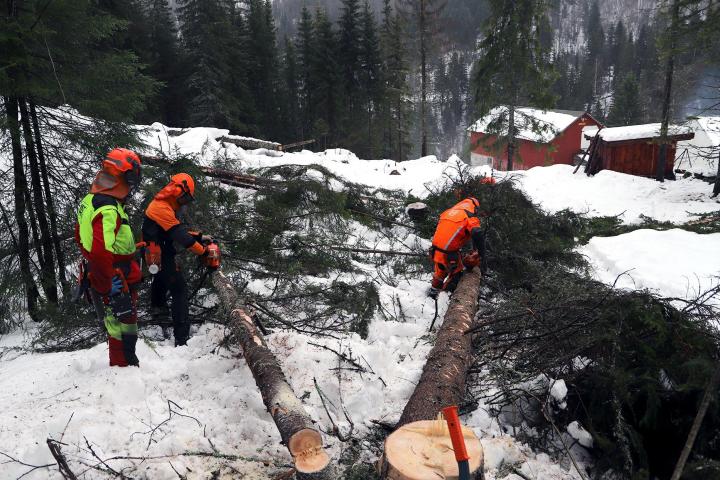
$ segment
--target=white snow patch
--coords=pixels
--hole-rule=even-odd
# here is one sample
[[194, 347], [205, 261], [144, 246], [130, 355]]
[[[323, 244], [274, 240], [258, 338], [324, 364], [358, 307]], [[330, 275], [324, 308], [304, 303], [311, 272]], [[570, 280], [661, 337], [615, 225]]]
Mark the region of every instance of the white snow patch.
[[565, 409], [567, 404], [565, 400], [567, 396], [568, 390], [564, 380], [561, 379], [557, 380], [551, 380], [550, 385], [550, 394], [558, 404], [560, 408]]
[[654, 291], [663, 296], [690, 299], [717, 284], [720, 273], [720, 233], [708, 234], [700, 234], [679, 229], [663, 231], [642, 229], [613, 237], [594, 237], [578, 251], [587, 256], [593, 268], [595, 277], [609, 285], [617, 281], [617, 287], [639, 289], [646, 288]]
[[636, 224], [641, 222], [643, 215], [664, 222], [683, 223], [697, 217], [693, 215], [720, 210], [720, 203], [711, 197], [712, 189], [707, 183], [691, 178], [661, 183], [652, 179], [625, 174], [604, 169], [594, 176], [590, 177], [581, 172], [573, 175], [574, 167], [566, 165], [555, 165], [547, 167], [536, 167], [523, 172], [515, 172], [506, 175], [516, 179], [523, 190], [545, 210], [552, 213], [567, 209], [593, 217], [620, 215], [623, 222], [629, 224]]
[[589, 448], [593, 448], [593, 439], [591, 434], [580, 425], [578, 421], [574, 421], [568, 425], [567, 428], [568, 433], [584, 447]]

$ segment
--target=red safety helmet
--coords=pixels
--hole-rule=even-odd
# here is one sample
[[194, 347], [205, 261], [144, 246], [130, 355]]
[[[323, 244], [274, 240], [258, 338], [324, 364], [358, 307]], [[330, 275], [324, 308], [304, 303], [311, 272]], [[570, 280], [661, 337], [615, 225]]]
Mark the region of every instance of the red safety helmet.
[[131, 190], [139, 185], [141, 178], [141, 161], [139, 156], [134, 152], [128, 149], [122, 148], [115, 148], [107, 154], [103, 162], [103, 167], [105, 171], [116, 177], [125, 179]]

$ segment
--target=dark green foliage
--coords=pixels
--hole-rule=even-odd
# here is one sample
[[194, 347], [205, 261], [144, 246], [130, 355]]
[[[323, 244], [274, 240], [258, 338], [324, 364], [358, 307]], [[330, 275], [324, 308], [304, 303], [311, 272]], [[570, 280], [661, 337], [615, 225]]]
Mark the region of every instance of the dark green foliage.
[[[505, 400], [512, 402], [526, 395], [522, 388], [515, 390], [509, 386], [524, 382], [526, 389], [543, 398], [548, 385], [541, 380], [534, 384], [543, 375], [564, 379], [571, 388], [567, 410], [557, 411], [555, 421], [559, 423], [578, 419], [595, 438], [599, 472], [610, 468], [623, 471], [625, 444], [632, 456], [633, 470], [625, 475], [648, 471], [660, 478], [668, 478], [694, 417], [699, 400], [716, 361], [718, 349], [712, 329], [708, 323], [678, 310], [666, 301], [660, 300], [648, 292], [624, 292], [554, 266], [549, 266], [532, 284], [511, 289], [504, 294], [504, 300], [487, 320], [487, 328], [478, 338], [480, 355], [494, 380], [507, 387]], [[720, 458], [717, 442], [708, 441], [715, 436], [720, 418], [720, 409], [716, 402], [696, 444], [696, 454]], [[623, 426], [620, 434], [617, 428], [618, 422]]]
[[643, 116], [639, 95], [639, 86], [634, 74], [631, 73], [626, 75], [616, 90], [613, 104], [607, 119], [608, 126], [619, 126], [632, 125], [641, 123]]
[[410, 119], [410, 105], [408, 99], [409, 88], [407, 78], [409, 68], [406, 56], [404, 37], [406, 29], [397, 13], [393, 11], [389, 0], [384, 0], [383, 20], [380, 32], [380, 40], [382, 60], [382, 76], [384, 100], [381, 105], [380, 112], [383, 135], [381, 147], [381, 154], [383, 158], [390, 158], [402, 161], [406, 159], [410, 151], [409, 131]]
[[115, 44], [115, 36], [122, 36], [127, 24], [116, 17], [109, 15], [94, 2], [84, 1], [25, 2], [15, 15], [4, 17], [4, 26], [0, 33], [0, 88], [4, 95], [34, 98], [36, 103], [50, 105], [71, 104], [85, 114], [115, 121], [127, 120], [144, 108], [144, 101], [156, 89], [157, 83], [142, 72], [142, 66], [132, 52]]

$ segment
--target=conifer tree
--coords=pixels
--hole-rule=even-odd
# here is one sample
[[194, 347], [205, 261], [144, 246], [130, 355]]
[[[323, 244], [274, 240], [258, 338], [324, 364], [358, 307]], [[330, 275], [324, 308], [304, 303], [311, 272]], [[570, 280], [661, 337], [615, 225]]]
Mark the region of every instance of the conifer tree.
[[351, 114], [355, 109], [355, 98], [359, 91], [359, 78], [361, 66], [360, 53], [360, 5], [359, 0], [342, 0], [341, 16], [339, 20], [339, 44], [338, 51], [339, 61], [342, 71], [342, 75], [344, 99], [343, 103], [346, 105]]
[[279, 88], [277, 72], [278, 68], [278, 55], [276, 41], [276, 35], [271, 5], [268, 0], [248, 0], [247, 23], [249, 43], [247, 65], [248, 86], [256, 105], [258, 130], [264, 136], [270, 138], [277, 138], [282, 132], [278, 130], [279, 112], [278, 96]]
[[407, 78], [409, 71], [406, 58], [406, 51], [404, 43], [405, 27], [398, 12], [394, 13], [389, 0], [384, 0], [383, 17], [381, 32], [382, 71], [383, 91], [384, 98], [382, 103], [383, 145], [383, 157], [392, 158], [402, 161], [406, 159], [410, 149], [409, 134], [410, 107], [409, 96], [409, 88]]
[[426, 156], [428, 152], [428, 117], [429, 113], [428, 96], [430, 87], [428, 66], [432, 52], [439, 34], [439, 23], [448, 0], [397, 0], [397, 6], [402, 8], [406, 19], [411, 20], [415, 23], [417, 37], [418, 53], [420, 65], [420, 115], [421, 156]]
[[[477, 116], [482, 117], [490, 113], [493, 108], [504, 105], [507, 109], [491, 121], [488, 132], [498, 137], [494, 149], [507, 148], [507, 169], [512, 171], [516, 150], [517, 120], [516, 107], [525, 104], [539, 108], [551, 108], [555, 102], [551, 92], [553, 73], [545, 60], [545, 55], [539, 37], [539, 27], [544, 21], [547, 6], [544, 0], [491, 0], [491, 14], [486, 24], [485, 32], [486, 36], [480, 45], [482, 54], [476, 65], [473, 81], [473, 88]], [[541, 130], [546, 127], [539, 125], [531, 118], [522, 119], [532, 130]]]
[[168, 0], [149, 0], [146, 9], [147, 22], [149, 26], [149, 40], [147, 57], [148, 73], [163, 84], [157, 96], [148, 106], [148, 118], [153, 121], [159, 120], [168, 125], [175, 126], [183, 126], [185, 122], [185, 87], [186, 77], [185, 72], [187, 65], [180, 48], [177, 29]]
[[365, 158], [373, 158], [376, 151], [375, 123], [382, 96], [381, 87], [381, 57], [376, 22], [368, 0], [363, 3], [360, 26], [359, 61], [360, 69], [358, 78], [360, 94], [363, 103], [366, 120], [366, 135], [364, 152]]
[[609, 126], [623, 126], [641, 123], [643, 115], [639, 97], [639, 86], [636, 78], [633, 73], [629, 73], [623, 79], [616, 90], [614, 95], [613, 104], [608, 115], [607, 121]]
[[232, 74], [238, 71], [232, 52], [237, 49], [240, 37], [232, 22], [240, 18], [224, 0], [185, 0], [180, 7], [180, 15], [183, 27], [183, 37], [191, 68], [188, 80], [189, 92], [188, 106], [189, 112], [188, 119], [191, 126], [214, 126], [222, 128], [232, 128], [244, 131], [250, 130], [249, 126], [242, 121], [241, 116], [242, 106], [241, 102], [250, 100], [248, 95], [239, 97], [237, 93], [244, 82]]
[[296, 50], [292, 40], [286, 37], [284, 47], [284, 52], [282, 66], [283, 80], [282, 97], [283, 99], [282, 104], [283, 108], [282, 123], [289, 136], [287, 140], [303, 140], [303, 135], [301, 117], [301, 103], [299, 69]]
[[338, 64], [338, 48], [337, 36], [325, 11], [317, 8], [313, 24], [313, 44], [308, 87], [308, 102], [313, 105], [314, 113], [313, 131], [317, 138], [323, 140], [319, 143], [324, 149], [328, 146], [335, 145], [338, 138], [338, 114], [340, 98], [340, 91], [338, 87], [342, 78], [340, 66]]
[[301, 138], [305, 139], [312, 134], [312, 126], [315, 120], [315, 107], [311, 100], [310, 92], [312, 87], [311, 76], [313, 65], [314, 35], [313, 19], [307, 7], [303, 6], [298, 27], [297, 41], [298, 59], [300, 102], [300, 114], [302, 131]]

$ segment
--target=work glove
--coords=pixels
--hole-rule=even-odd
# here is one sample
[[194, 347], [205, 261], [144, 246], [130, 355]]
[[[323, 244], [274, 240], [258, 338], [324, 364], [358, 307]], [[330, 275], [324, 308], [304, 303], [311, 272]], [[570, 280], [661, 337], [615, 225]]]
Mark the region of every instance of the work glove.
[[440, 292], [440, 289], [434, 287], [430, 287], [426, 295], [434, 300], [436, 300]]
[[110, 293], [109, 291], [109, 296], [114, 296], [121, 292], [123, 288], [123, 283], [121, 278], [117, 275], [116, 275], [112, 278], [111, 282], [112, 282]]
[[465, 255], [463, 259], [463, 263], [467, 271], [472, 271], [473, 268], [478, 266], [481, 262], [481, 257], [477, 251], [473, 251], [471, 254]]

